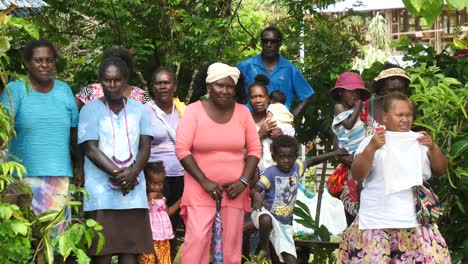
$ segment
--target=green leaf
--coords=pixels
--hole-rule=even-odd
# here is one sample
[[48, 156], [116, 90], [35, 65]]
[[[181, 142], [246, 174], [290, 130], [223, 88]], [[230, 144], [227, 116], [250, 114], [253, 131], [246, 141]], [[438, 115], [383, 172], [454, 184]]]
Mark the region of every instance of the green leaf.
[[102, 252], [101, 251], [103, 247], [105, 242], [105, 238], [103, 234], [102, 233], [98, 233], [98, 238], [99, 236], [97, 248], [96, 251], [96, 253]]
[[296, 205], [297, 205], [301, 208], [310, 216], [311, 216], [311, 214], [309, 210], [309, 207], [304, 203], [298, 200], [296, 201]]
[[434, 24], [437, 19], [437, 18], [441, 13], [442, 12], [444, 3], [443, 0], [428, 0], [423, 6], [420, 12], [420, 14], [426, 21], [428, 25], [428, 27], [430, 27]]
[[32, 24], [26, 20], [21, 18], [15, 17], [11, 17], [9, 24], [18, 28], [22, 28], [32, 37], [36, 39], [39, 39], [40, 35], [39, 34], [39, 30]]
[[315, 230], [317, 229], [317, 226], [313, 224], [309, 221], [302, 219], [295, 219], [296, 222], [302, 225], [307, 228]]
[[43, 238], [44, 248], [43, 252], [46, 262], [50, 264], [54, 263], [54, 250], [53, 246], [49, 237], [45, 237]]
[[463, 9], [468, 7], [468, 1], [464, 0], [447, 0], [447, 3], [457, 9]]
[[93, 219], [87, 219], [86, 221], [86, 225], [89, 227], [93, 227], [97, 225], [97, 222]]
[[425, 0], [403, 0], [403, 2], [405, 6], [411, 13], [415, 13], [416, 14], [420, 12], [421, 10], [421, 9], [425, 3]]
[[94, 228], [94, 230], [98, 232], [103, 230], [103, 226], [99, 224], [97, 224]]
[[321, 225], [317, 231], [318, 235], [320, 236], [320, 240], [323, 241], [330, 241], [330, 234], [327, 228], [323, 225]]
[[39, 222], [47, 222], [53, 220], [59, 213], [59, 211], [55, 210], [51, 210], [43, 213], [38, 216], [37, 216], [36, 220]]
[[10, 43], [8, 38], [4, 36], [0, 37], [0, 54], [7, 52], [10, 48]]
[[6, 220], [10, 219], [13, 214], [13, 212], [12, 208], [9, 204], [3, 203], [1, 204], [0, 205], [0, 219], [4, 219]]
[[78, 249], [76, 253], [77, 257], [77, 260], [78, 264], [89, 264], [91, 260], [83, 250], [79, 249]]
[[463, 138], [463, 139], [458, 141], [453, 144], [451, 148], [449, 153], [453, 158], [457, 157], [463, 153], [468, 150], [468, 138]]
[[68, 245], [69, 244], [68, 237], [64, 235], [62, 235], [59, 240], [59, 251], [61, 256], [66, 260], [67, 258], [70, 254], [72, 250]]
[[293, 214], [303, 219], [309, 219], [310, 217], [302, 208], [295, 206], [293, 209]]
[[84, 236], [85, 240], [87, 246], [90, 247], [92, 244], [92, 240], [94, 233], [92, 230], [87, 230], [84, 232]]
[[11, 226], [12, 230], [14, 233], [16, 235], [21, 234], [19, 235], [26, 236], [28, 233], [28, 224], [18, 221], [14, 221], [16, 222], [12, 222]]
[[460, 210], [463, 214], [466, 214], [465, 209], [461, 201], [459, 196], [457, 195], [454, 196], [454, 197], [457, 205]]

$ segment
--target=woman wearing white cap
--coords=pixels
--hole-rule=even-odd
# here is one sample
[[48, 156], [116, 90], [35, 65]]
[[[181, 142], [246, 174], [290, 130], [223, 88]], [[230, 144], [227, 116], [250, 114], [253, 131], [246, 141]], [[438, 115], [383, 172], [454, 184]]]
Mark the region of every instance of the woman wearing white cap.
[[222, 236], [224, 264], [241, 263], [242, 232], [244, 212], [250, 211], [249, 188], [247, 188], [248, 181], [252, 178], [261, 154], [261, 147], [254, 122], [248, 109], [243, 105], [236, 102], [242, 94], [243, 87], [236, 86], [240, 73], [238, 69], [222, 63], [214, 63], [209, 66], [206, 79], [207, 99], [202, 101], [198, 101], [188, 106], [182, 119], [177, 127], [176, 154], [185, 168], [184, 189], [181, 205], [181, 213], [186, 225], [186, 231], [182, 256], [182, 263], [208, 263], [211, 242], [213, 221], [215, 217], [216, 205], [216, 200], [222, 200], [221, 215], [224, 230]]

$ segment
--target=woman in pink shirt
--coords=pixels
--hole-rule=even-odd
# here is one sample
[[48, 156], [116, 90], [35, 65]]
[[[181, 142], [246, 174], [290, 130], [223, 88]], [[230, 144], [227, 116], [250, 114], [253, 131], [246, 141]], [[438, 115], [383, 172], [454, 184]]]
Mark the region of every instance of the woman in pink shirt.
[[221, 215], [223, 230], [222, 236], [224, 264], [241, 263], [242, 232], [244, 212], [250, 211], [250, 203], [248, 182], [253, 176], [259, 159], [261, 155], [261, 147], [254, 122], [248, 109], [234, 100], [242, 101], [243, 87], [236, 87], [240, 74], [238, 69], [222, 63], [213, 63], [208, 69], [206, 80], [207, 96], [206, 100], [196, 102], [188, 106], [182, 119], [177, 127], [176, 154], [185, 169], [184, 188], [181, 205], [181, 213], [186, 225], [186, 229], [182, 259], [182, 263], [208, 263], [212, 233], [212, 228], [215, 216], [217, 200], [222, 200]]

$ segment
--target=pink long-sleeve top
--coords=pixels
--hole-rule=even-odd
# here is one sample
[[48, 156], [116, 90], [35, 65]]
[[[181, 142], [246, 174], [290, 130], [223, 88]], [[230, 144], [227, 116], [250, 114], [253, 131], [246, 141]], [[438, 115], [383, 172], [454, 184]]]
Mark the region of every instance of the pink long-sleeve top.
[[[242, 175], [245, 164], [244, 158], [251, 155], [260, 159], [261, 155], [261, 146], [254, 121], [248, 109], [243, 105], [236, 103], [232, 118], [226, 123], [222, 124], [214, 122], [207, 114], [201, 102], [199, 101], [188, 106], [183, 117], [178, 124], [176, 136], [176, 154], [179, 160], [191, 155], [207, 178], [219, 184], [231, 183], [239, 180]], [[189, 173], [185, 170], [184, 185], [184, 191], [181, 203], [181, 207], [189, 206], [215, 206], [215, 201]], [[250, 205], [249, 188], [246, 188], [242, 194], [234, 200], [230, 200], [225, 192], [223, 193], [222, 206], [238, 208], [250, 211]]]

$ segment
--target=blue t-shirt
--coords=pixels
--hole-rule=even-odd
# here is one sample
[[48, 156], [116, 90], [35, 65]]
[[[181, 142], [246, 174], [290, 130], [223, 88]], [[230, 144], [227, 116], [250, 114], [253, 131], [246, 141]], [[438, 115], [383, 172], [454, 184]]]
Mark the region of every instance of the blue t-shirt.
[[261, 54], [258, 55], [247, 59], [237, 65], [238, 69], [242, 72], [245, 78], [245, 85], [247, 95], [248, 93], [248, 88], [250, 84], [254, 82], [256, 75], [263, 74], [269, 77], [270, 81], [268, 88], [269, 93], [276, 90], [280, 90], [285, 94], [286, 98], [285, 106], [290, 109], [294, 96], [298, 97], [300, 101], [303, 101], [314, 94], [314, 90], [304, 78], [297, 67], [289, 61], [279, 54], [279, 62], [272, 71], [271, 73], [267, 70], [263, 63]]
[[12, 104], [10, 105], [6, 88], [3, 92], [0, 98], [6, 108], [10, 113], [14, 112], [15, 116], [15, 125], [16, 135], [12, 140], [9, 146], [9, 154], [16, 156], [25, 167], [27, 171], [23, 176], [73, 176], [70, 153], [70, 129], [77, 126], [78, 120], [78, 111], [73, 94], [69, 86], [65, 83], [58, 80], [54, 80], [53, 89], [46, 93], [39, 92], [25, 85], [24, 81], [18, 80], [9, 83], [7, 86], [11, 94]]
[[293, 209], [296, 201], [298, 184], [299, 177], [304, 173], [305, 168], [304, 164], [301, 160], [297, 160], [291, 171], [287, 173], [280, 171], [276, 165], [271, 166], [266, 169], [264, 173], [260, 176], [260, 180], [257, 182], [257, 186], [261, 187], [265, 192], [265, 208], [281, 223], [291, 225], [293, 218]]
[[[130, 156], [128, 144], [125, 120], [127, 120], [128, 132], [128, 137], [130, 141], [130, 148], [134, 161], [138, 155], [140, 135], [145, 135], [152, 136], [149, 115], [141, 103], [128, 99], [126, 105], [126, 119], [124, 109], [121, 110], [118, 115], [112, 112], [109, 115], [109, 110], [105, 104], [99, 99], [95, 99], [87, 104], [81, 109], [78, 130], [78, 143], [80, 144], [89, 140], [98, 140], [99, 149], [108, 157], [111, 159], [113, 155], [120, 160], [125, 160]], [[124, 197], [120, 190], [113, 189], [109, 184], [109, 176], [85, 156], [84, 172], [85, 176], [85, 188], [89, 195], [89, 199], [84, 199], [84, 211], [91, 211], [105, 209], [117, 209], [148, 208], [146, 193], [146, 181], [142, 170], [139, 175], [139, 184]], [[114, 125], [114, 131], [113, 133], [112, 124]], [[115, 140], [112, 138], [115, 133]]]

